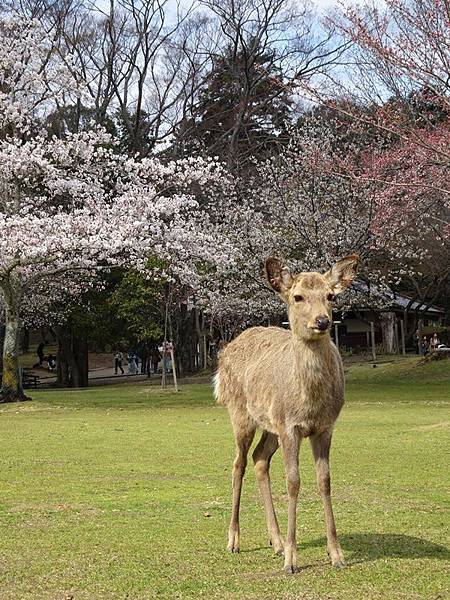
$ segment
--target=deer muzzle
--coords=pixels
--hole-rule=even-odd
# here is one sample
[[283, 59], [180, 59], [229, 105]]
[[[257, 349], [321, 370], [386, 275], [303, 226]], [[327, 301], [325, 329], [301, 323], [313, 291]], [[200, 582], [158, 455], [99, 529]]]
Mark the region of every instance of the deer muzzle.
[[316, 318], [316, 327], [321, 331], [325, 331], [329, 328], [330, 324], [330, 319], [326, 316], [320, 316]]

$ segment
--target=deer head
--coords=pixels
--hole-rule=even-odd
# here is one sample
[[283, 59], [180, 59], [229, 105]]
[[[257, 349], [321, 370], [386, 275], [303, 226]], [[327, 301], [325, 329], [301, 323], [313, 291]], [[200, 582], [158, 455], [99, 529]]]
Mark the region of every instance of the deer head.
[[278, 293], [287, 305], [290, 324], [292, 332], [297, 336], [305, 340], [314, 340], [319, 339], [329, 333], [332, 320], [332, 303], [336, 295], [345, 290], [355, 278], [359, 259], [358, 255], [350, 255], [336, 262], [332, 268], [323, 274], [316, 272], [301, 273], [292, 275], [278, 258], [267, 258], [265, 265], [266, 277], [272, 289]]

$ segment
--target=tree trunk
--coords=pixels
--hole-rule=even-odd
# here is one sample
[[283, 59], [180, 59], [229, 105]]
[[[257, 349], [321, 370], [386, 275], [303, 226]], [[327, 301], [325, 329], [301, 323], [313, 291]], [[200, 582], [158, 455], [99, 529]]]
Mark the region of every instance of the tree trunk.
[[[5, 336], [5, 327], [2, 325], [0, 325], [0, 348], [3, 349]], [[2, 373], [3, 369], [3, 352], [0, 352], [0, 373]]]
[[60, 327], [57, 331], [58, 343], [57, 366], [57, 385], [63, 387], [72, 387], [72, 373], [74, 362], [71, 347], [71, 335], [68, 327]]
[[65, 326], [58, 329], [58, 345], [57, 368], [57, 385], [64, 387], [88, 387], [88, 347], [86, 335], [77, 336], [69, 326]]
[[88, 387], [88, 349], [87, 336], [84, 334], [76, 335], [72, 333], [72, 349], [76, 366], [76, 379], [74, 376], [73, 385], [75, 387]]
[[57, 385], [60, 387], [70, 387], [70, 369], [66, 351], [63, 343], [60, 337], [58, 335], [58, 342], [57, 365]]
[[385, 312], [381, 314], [381, 320], [382, 336], [384, 349], [387, 354], [391, 354], [395, 353], [396, 349], [395, 338], [395, 325], [396, 317], [395, 313], [391, 312]]
[[19, 344], [21, 333], [21, 323], [18, 310], [12, 307], [7, 304], [5, 310], [5, 330], [3, 346], [3, 359], [2, 382], [0, 397], [0, 402], [12, 402], [21, 401], [29, 399], [24, 393], [22, 386], [21, 376], [19, 364]]
[[175, 353], [177, 357], [177, 363], [179, 370], [179, 376], [183, 377], [195, 371], [196, 361], [196, 349], [198, 341], [195, 323], [195, 314], [193, 309], [188, 310], [186, 304], [182, 304], [176, 314], [175, 323], [174, 339], [175, 345]]
[[203, 314], [202, 315], [198, 309], [193, 309], [195, 312], [195, 321], [198, 343], [195, 345], [198, 346], [198, 351], [199, 359], [197, 368], [206, 371], [208, 366], [207, 363], [207, 350], [206, 339], [205, 320]]
[[21, 347], [22, 353], [28, 353], [30, 348], [30, 332], [28, 328], [24, 328], [22, 336]]

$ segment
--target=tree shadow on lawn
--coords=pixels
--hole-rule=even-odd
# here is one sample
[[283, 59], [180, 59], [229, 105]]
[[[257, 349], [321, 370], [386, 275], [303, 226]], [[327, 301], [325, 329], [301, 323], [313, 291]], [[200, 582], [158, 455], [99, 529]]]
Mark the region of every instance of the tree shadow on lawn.
[[[419, 559], [420, 558], [435, 558], [443, 560], [450, 560], [450, 550], [445, 547], [423, 539], [411, 536], [399, 534], [381, 533], [356, 533], [340, 535], [339, 540], [342, 547], [350, 563], [368, 562], [388, 557], [397, 558]], [[322, 546], [326, 547], [326, 539], [323, 537], [308, 542], [300, 543], [299, 548], [304, 548]]]
[[133, 384], [123, 384], [117, 387], [112, 385], [73, 389], [60, 388], [40, 390], [35, 396], [36, 403], [27, 403], [25, 410], [36, 410], [40, 408], [41, 404], [59, 406], [67, 406], [71, 408], [107, 409], [122, 410], [148, 409], [205, 408], [217, 408], [212, 398], [212, 390], [207, 386], [192, 385], [180, 388], [179, 392], [175, 393], [172, 388], [162, 389], [158, 386], [149, 385], [145, 382], [137, 382]]

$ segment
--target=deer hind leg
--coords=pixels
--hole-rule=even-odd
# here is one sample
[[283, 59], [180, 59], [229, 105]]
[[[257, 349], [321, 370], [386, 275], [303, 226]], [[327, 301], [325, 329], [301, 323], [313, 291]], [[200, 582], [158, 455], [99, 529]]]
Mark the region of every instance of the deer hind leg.
[[315, 462], [317, 479], [318, 490], [321, 496], [324, 508], [327, 536], [327, 548], [333, 566], [340, 568], [345, 567], [344, 557], [338, 541], [337, 536], [331, 500], [331, 491], [329, 461], [329, 455], [331, 443], [332, 432], [328, 431], [310, 438], [312, 448]]
[[278, 448], [278, 437], [270, 432], [264, 431], [260, 440], [253, 453], [253, 458], [256, 476], [264, 505], [268, 530], [272, 545], [276, 554], [283, 555], [283, 543], [273, 503], [270, 481], [269, 471], [271, 458]]
[[232, 512], [228, 538], [228, 545], [227, 547], [230, 552], [237, 553], [240, 549], [240, 537], [239, 516], [240, 502], [243, 478], [245, 473], [248, 452], [254, 437], [256, 428], [254, 424], [250, 422], [246, 419], [245, 427], [241, 425], [235, 428], [236, 456], [233, 466], [232, 481]]

